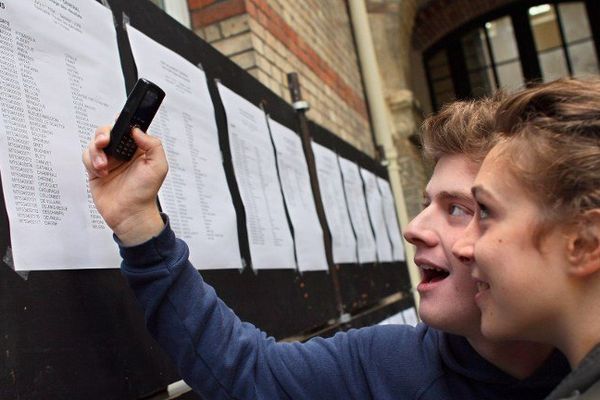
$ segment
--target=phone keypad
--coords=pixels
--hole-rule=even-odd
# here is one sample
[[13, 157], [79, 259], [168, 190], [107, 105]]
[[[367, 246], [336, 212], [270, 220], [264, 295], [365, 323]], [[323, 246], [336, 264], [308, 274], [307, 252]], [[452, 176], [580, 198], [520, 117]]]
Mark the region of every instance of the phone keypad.
[[122, 157], [129, 159], [133, 156], [137, 148], [135, 142], [130, 134], [126, 134], [119, 143], [114, 151]]

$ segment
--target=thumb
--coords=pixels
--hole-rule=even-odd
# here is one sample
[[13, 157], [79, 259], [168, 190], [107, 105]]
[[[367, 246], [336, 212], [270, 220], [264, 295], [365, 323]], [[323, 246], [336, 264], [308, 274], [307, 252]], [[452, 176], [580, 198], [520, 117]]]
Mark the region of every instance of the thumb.
[[142, 130], [138, 128], [134, 128], [132, 132], [132, 136], [139, 149], [146, 153], [150, 153], [149, 156], [158, 151], [163, 153], [162, 144], [159, 138], [155, 137], [145, 134]]
[[138, 152], [143, 153], [143, 160], [153, 165], [155, 172], [161, 175], [163, 180], [168, 170], [168, 164], [165, 152], [160, 139], [146, 134], [138, 128], [135, 128], [132, 132], [132, 136], [138, 147]]

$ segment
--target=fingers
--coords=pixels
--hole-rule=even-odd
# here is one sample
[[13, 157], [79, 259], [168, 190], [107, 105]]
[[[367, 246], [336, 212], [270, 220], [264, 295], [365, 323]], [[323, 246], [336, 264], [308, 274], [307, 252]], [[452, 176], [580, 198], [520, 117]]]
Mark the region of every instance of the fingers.
[[90, 158], [93, 166], [96, 170], [102, 171], [106, 169], [108, 165], [108, 160], [106, 155], [103, 150], [109, 144], [110, 138], [110, 134], [111, 126], [104, 126], [100, 127], [96, 130], [95, 137], [89, 147]]
[[[110, 141], [110, 136], [111, 126], [104, 126], [97, 129], [94, 138], [83, 153], [83, 162], [90, 178], [103, 177], [107, 176], [112, 170], [123, 164], [123, 161], [107, 157], [104, 150]], [[146, 160], [156, 162], [158, 165], [163, 167], [165, 174], [168, 167], [165, 154], [160, 139], [146, 134], [137, 127], [132, 132], [132, 136], [138, 147], [138, 152], [143, 153]]]
[[160, 139], [146, 134], [140, 129], [136, 127], [132, 131], [132, 136], [136, 143], [139, 148], [144, 152], [148, 152], [153, 148], [161, 145]]
[[132, 136], [136, 143], [139, 149], [144, 152], [147, 158], [155, 159], [164, 158], [166, 162], [166, 158], [162, 144], [160, 139], [156, 137], [152, 136], [146, 134], [138, 128], [135, 128], [132, 132]]
[[99, 127], [96, 129], [94, 141], [98, 146], [103, 148], [107, 146], [110, 140], [110, 133], [112, 129], [112, 125], [107, 125]]
[[132, 132], [132, 136], [138, 147], [138, 152], [143, 153], [145, 161], [151, 163], [154, 167], [152, 169], [164, 179], [168, 170], [168, 164], [165, 152], [160, 139], [146, 134], [136, 127]]
[[95, 133], [95, 137], [84, 152], [83, 157], [83, 161], [90, 178], [105, 176], [108, 174], [108, 160], [106, 155], [103, 150], [108, 144], [110, 140], [110, 134], [111, 126], [104, 126], [98, 128]]

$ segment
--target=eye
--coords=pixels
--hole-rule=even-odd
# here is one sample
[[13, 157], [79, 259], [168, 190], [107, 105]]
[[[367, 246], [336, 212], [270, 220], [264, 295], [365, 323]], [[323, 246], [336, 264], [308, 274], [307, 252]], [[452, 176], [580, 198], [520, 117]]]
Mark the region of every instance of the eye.
[[488, 218], [490, 213], [489, 209], [483, 204], [479, 203], [478, 204], [478, 216], [480, 220], [484, 220]]
[[465, 216], [470, 214], [462, 207], [458, 205], [454, 204], [451, 204], [449, 208], [449, 215], [454, 216]]

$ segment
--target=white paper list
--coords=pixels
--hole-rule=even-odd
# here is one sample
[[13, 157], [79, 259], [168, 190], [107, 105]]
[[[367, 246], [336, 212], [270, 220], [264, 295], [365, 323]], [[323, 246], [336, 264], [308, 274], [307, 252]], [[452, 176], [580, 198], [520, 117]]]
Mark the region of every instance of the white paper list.
[[399, 227], [394, 203], [394, 199], [389, 182], [383, 179], [378, 177], [377, 182], [380, 192], [382, 196], [385, 221], [392, 247], [392, 257], [394, 261], [405, 261], [405, 254], [404, 247]]
[[232, 161], [246, 215], [246, 222], [253, 269], [269, 269], [296, 268], [295, 264], [293, 243], [286, 217], [281, 189], [278, 179], [274, 151], [270, 138], [266, 117], [263, 111], [220, 83], [218, 87], [226, 114]]
[[269, 118], [269, 125], [277, 155], [277, 161], [284, 197], [294, 231], [294, 240], [299, 271], [320, 270], [327, 270], [328, 268], [323, 238], [323, 232], [318, 217], [314, 201], [307, 164], [300, 137], [290, 129]]
[[368, 263], [377, 261], [376, 254], [376, 245], [368, 215], [365, 196], [364, 197], [363, 185], [357, 164], [342, 157], [338, 157], [342, 174], [345, 192], [352, 224], [357, 238], [358, 254], [359, 263]]
[[356, 240], [353, 232], [345, 199], [341, 173], [337, 159], [337, 155], [329, 149], [323, 146], [313, 142], [312, 147], [315, 159], [320, 192], [326, 217], [332, 240], [332, 250], [334, 263], [357, 263], [357, 255]]
[[34, 270], [119, 267], [120, 258], [111, 233], [96, 210], [89, 193], [86, 174], [81, 161], [81, 153], [93, 136], [97, 126], [111, 123], [125, 101], [125, 92], [112, 16], [109, 10], [93, 1], [59, 1], [4, 0], [0, 13], [0, 166], [10, 225], [13, 257], [16, 270]]
[[391, 243], [388, 235], [383, 212], [383, 201], [377, 183], [377, 177], [371, 172], [361, 167], [360, 172], [364, 183], [368, 209], [370, 218], [375, 236], [377, 252], [377, 257], [379, 262], [392, 262], [392, 252]]
[[173, 229], [178, 236], [186, 241], [190, 249], [190, 260], [197, 269], [242, 268], [239, 248], [236, 217], [223, 166], [213, 106], [204, 72], [174, 52], [156, 42], [129, 25], [127, 30], [139, 76], [154, 82], [165, 91], [166, 96], [149, 130], [151, 134], [158, 136], [164, 144], [169, 164], [169, 172], [159, 194], [161, 206], [169, 216]]

